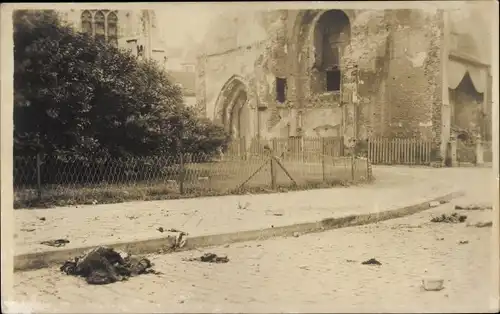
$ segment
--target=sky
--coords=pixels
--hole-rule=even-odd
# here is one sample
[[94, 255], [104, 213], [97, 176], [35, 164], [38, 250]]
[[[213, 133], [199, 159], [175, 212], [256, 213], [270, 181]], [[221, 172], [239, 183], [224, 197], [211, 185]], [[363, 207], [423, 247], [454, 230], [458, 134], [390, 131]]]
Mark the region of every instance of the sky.
[[167, 9], [157, 10], [156, 13], [158, 26], [164, 39], [168, 46], [182, 46], [188, 43], [188, 38], [190, 37], [198, 43], [202, 41], [205, 35], [209, 25], [217, 16], [221, 12], [212, 10], [204, 6], [199, 5], [195, 8], [189, 5], [169, 5]]

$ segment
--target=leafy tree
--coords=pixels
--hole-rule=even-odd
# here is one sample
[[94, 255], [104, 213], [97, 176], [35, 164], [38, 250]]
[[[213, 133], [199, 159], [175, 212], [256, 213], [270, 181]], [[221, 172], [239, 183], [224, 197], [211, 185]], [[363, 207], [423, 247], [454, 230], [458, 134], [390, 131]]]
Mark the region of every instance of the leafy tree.
[[207, 120], [196, 117], [193, 111], [183, 105], [181, 90], [169, 80], [166, 73], [152, 60], [139, 61], [130, 52], [116, 48], [102, 41], [97, 41], [85, 34], [76, 32], [60, 20], [56, 12], [48, 10], [42, 11], [19, 10], [14, 13], [14, 59], [15, 63], [14, 78], [14, 150], [16, 155], [31, 155], [40, 152], [53, 156], [86, 159], [90, 156], [112, 157], [173, 155], [178, 153], [181, 141], [185, 152], [199, 151], [210, 154], [227, 144], [228, 138], [223, 129]]

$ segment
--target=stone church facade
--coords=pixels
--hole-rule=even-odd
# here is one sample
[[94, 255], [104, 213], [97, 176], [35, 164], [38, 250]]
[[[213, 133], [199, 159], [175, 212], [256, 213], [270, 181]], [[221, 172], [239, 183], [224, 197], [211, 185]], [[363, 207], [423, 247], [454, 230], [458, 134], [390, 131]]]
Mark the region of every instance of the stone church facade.
[[[167, 48], [161, 34], [154, 9], [153, 10], [79, 10], [73, 9], [73, 10], [59, 12], [62, 18], [73, 26], [76, 30], [86, 32], [97, 38], [101, 38], [106, 41], [118, 47], [128, 49], [139, 58], [149, 59], [151, 58], [163, 65], [169, 76], [175, 83], [181, 85], [184, 97], [184, 101], [187, 106], [193, 106], [196, 102], [194, 89], [195, 82], [194, 63], [182, 53], [186, 54], [183, 50], [177, 51], [171, 51], [180, 49]], [[187, 66], [191, 66], [194, 69], [180, 69], [172, 67], [172, 59]]]
[[[204, 51], [198, 58], [197, 71], [197, 104], [199, 112], [222, 125], [236, 137], [254, 138], [289, 137], [341, 137], [362, 141], [372, 137], [416, 137], [433, 142], [433, 156], [444, 158], [447, 153], [447, 144], [452, 136], [452, 111], [449, 94], [467, 73], [473, 73], [477, 85], [476, 92], [488, 95], [489, 64], [465, 53], [456, 52], [449, 41], [464, 41], [460, 33], [454, 37], [449, 12], [432, 8], [428, 9], [382, 10], [285, 10], [247, 12], [220, 17], [209, 31]], [[449, 86], [448, 73], [456, 62], [463, 64], [460, 78], [453, 77], [453, 86]], [[480, 112], [487, 111], [488, 97], [483, 97], [479, 102]]]
[[71, 9], [71, 10], [59, 12], [63, 19], [79, 31], [86, 32], [98, 38], [101, 38], [118, 47], [123, 48], [130, 49], [132, 53], [141, 58], [152, 58], [160, 62], [166, 62], [166, 55], [163, 42], [160, 37], [155, 12], [151, 10], [91, 10]]

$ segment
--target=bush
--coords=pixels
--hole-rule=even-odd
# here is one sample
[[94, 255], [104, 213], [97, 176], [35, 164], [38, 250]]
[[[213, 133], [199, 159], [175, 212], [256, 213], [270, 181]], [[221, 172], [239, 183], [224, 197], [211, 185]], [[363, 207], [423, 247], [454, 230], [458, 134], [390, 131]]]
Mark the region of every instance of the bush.
[[219, 147], [225, 147], [229, 139], [222, 128], [205, 119], [198, 118], [194, 112], [183, 105], [181, 89], [170, 82], [165, 72], [152, 60], [140, 61], [128, 51], [122, 50], [78, 32], [62, 22], [54, 11], [47, 10], [41, 11], [19, 10], [14, 12], [14, 59], [15, 63], [14, 78], [14, 152], [18, 157], [41, 153], [54, 157], [88, 160], [97, 158], [177, 155], [181, 146], [185, 152], [201, 152], [212, 155]]

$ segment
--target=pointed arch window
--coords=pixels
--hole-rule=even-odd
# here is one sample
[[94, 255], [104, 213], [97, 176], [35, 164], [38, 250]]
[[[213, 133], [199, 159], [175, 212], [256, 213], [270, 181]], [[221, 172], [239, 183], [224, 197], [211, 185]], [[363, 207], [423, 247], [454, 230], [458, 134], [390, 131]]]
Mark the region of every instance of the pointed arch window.
[[117, 26], [118, 22], [118, 18], [116, 14], [112, 12], [108, 14], [107, 19], [107, 36], [108, 42], [116, 47], [117, 45], [118, 47], [118, 30]]
[[118, 15], [114, 12], [110, 12], [103, 10], [86, 10], [82, 12], [81, 17], [82, 32], [86, 33], [95, 37], [96, 40], [106, 41], [115, 46], [119, 45], [118, 44]]
[[89, 11], [84, 11], [81, 16], [82, 24], [82, 31], [87, 34], [91, 35], [93, 34], [92, 15]]
[[97, 11], [94, 17], [95, 32], [95, 36], [96, 40], [100, 40], [105, 41], [106, 37], [106, 33], [105, 24], [106, 17], [102, 11]]
[[340, 92], [342, 83], [342, 67], [341, 62], [344, 48], [349, 44], [351, 35], [350, 22], [346, 14], [341, 10], [331, 10], [324, 13], [318, 20], [314, 30], [314, 49], [315, 55], [313, 67], [312, 82], [311, 88], [314, 93], [333, 92]]

